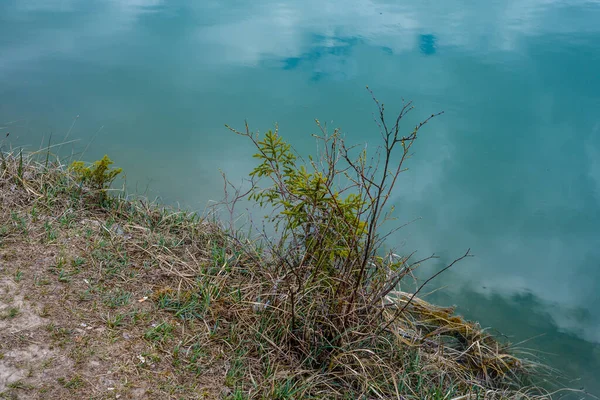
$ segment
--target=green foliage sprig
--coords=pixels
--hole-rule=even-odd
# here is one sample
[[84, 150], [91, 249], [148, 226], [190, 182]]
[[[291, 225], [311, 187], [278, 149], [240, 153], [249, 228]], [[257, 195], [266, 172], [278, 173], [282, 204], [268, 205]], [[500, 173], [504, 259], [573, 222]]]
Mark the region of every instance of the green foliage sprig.
[[76, 180], [77, 180], [83, 185], [97, 192], [104, 199], [106, 196], [106, 192], [110, 187], [112, 183], [123, 170], [120, 168], [110, 169], [113, 162], [106, 154], [102, 159], [96, 161], [88, 166], [82, 161], [75, 161], [71, 164], [70, 168]]
[[[272, 215], [271, 220], [287, 239], [291, 235], [298, 240], [300, 231], [305, 253], [313, 253], [319, 248], [318, 257], [312, 261], [326, 260], [330, 262], [340, 256], [348, 256], [348, 240], [358, 237], [361, 242], [365, 233], [365, 222], [360, 219], [359, 215], [365, 204], [364, 198], [352, 193], [344, 195], [334, 188], [331, 177], [318, 170], [312, 161], [308, 167], [301, 163], [289, 144], [275, 131], [266, 132], [264, 139], [256, 141], [258, 152], [253, 156], [261, 162], [249, 175], [254, 178], [268, 177], [273, 184], [265, 189], [258, 189], [250, 193], [249, 198], [262, 206], [267, 204], [280, 211]], [[341, 140], [337, 131], [327, 139], [333, 142]]]

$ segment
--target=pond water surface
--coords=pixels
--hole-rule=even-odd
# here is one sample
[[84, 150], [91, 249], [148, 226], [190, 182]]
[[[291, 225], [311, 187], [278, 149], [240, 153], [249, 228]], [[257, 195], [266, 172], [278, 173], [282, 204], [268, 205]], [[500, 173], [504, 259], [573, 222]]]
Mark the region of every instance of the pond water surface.
[[278, 122], [281, 133], [303, 154], [314, 150], [315, 117], [343, 130], [350, 142], [377, 144], [378, 130], [372, 119], [374, 106], [364, 86], [369, 85], [391, 110], [399, 108], [402, 98], [415, 101], [416, 108], [406, 129], [415, 121], [439, 110], [446, 113], [427, 125], [415, 146], [416, 154], [394, 193], [400, 223], [422, 218], [400, 231], [387, 243], [402, 252], [437, 253], [442, 257], [432, 270], [470, 247], [475, 255], [435, 282], [445, 288], [429, 298], [440, 303], [458, 305], [460, 313], [507, 334], [513, 342], [531, 339], [524, 346], [535, 350], [542, 360], [565, 371], [570, 385], [600, 394], [600, 0], [383, 1], [367, 0], [324, 1], [44, 0], [4, 0], [0, 2], [0, 133], [7, 144], [37, 149], [49, 140], [78, 139], [72, 151], [87, 150], [83, 158], [93, 161], [106, 153], [127, 172], [129, 188], [201, 211], [209, 201], [222, 198], [221, 168], [235, 181], [241, 179], [254, 166], [249, 144], [224, 128], [225, 123], [242, 128], [245, 118], [256, 130], [265, 131]]

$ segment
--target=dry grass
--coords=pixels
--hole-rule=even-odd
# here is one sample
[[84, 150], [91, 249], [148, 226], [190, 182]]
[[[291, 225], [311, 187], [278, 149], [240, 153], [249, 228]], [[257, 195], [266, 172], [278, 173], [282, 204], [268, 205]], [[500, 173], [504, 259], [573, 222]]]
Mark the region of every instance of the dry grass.
[[[350, 317], [349, 331], [332, 332], [336, 325], [324, 320], [310, 320], [323, 312], [309, 312], [322, 304], [309, 293], [290, 303], [275, 270], [279, 267], [253, 242], [231, 238], [217, 224], [189, 213], [165, 208], [142, 201], [113, 197], [100, 203], [93, 192], [80, 186], [59, 162], [47, 162], [45, 156], [5, 154], [0, 162], [0, 284], [0, 394], [0, 398], [219, 398], [240, 399], [253, 398], [444, 399], [549, 398], [545, 392], [528, 385], [536, 365], [516, 357], [509, 345], [499, 342], [478, 326], [453, 314], [453, 309], [438, 308], [417, 298], [407, 304], [411, 294], [392, 291], [382, 303], [378, 315], [361, 316], [360, 309]], [[303, 316], [312, 332], [295, 332], [290, 304], [304, 304]], [[335, 345], [325, 346], [322, 337], [336, 336]], [[402, 308], [401, 316], [385, 327]], [[318, 280], [314, 286], [331, 284]]]

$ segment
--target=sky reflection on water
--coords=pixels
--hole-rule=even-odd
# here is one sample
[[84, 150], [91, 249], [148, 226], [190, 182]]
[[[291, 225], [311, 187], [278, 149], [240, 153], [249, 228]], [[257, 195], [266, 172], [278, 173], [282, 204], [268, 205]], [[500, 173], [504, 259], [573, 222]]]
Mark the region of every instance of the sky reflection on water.
[[[406, 127], [430, 113], [442, 110], [446, 113], [427, 127], [417, 146], [417, 154], [394, 195], [403, 222], [423, 217], [394, 237], [400, 251], [440, 252], [443, 262], [470, 246], [477, 256], [437, 283], [448, 286], [441, 301], [459, 304], [467, 315], [502, 330], [510, 328], [519, 339], [545, 332], [558, 341], [536, 340], [542, 350], [557, 353], [556, 364], [569, 357], [572, 372], [587, 376], [584, 385], [600, 392], [593, 376], [600, 375], [600, 130], [600, 1], [509, 0], [472, 3], [454, 0], [445, 2], [337, 1], [219, 1], [104, 0], [8, 0], [0, 4], [0, 133], [10, 131], [13, 143], [37, 147], [51, 132], [59, 138], [79, 115], [72, 137], [79, 137], [84, 145], [94, 139], [87, 156], [94, 158], [108, 152], [128, 173], [130, 184], [144, 189], [149, 182], [153, 193], [198, 209], [221, 195], [220, 167], [237, 180], [254, 165], [245, 142], [228, 134], [222, 124], [241, 125], [245, 118], [261, 132], [278, 122], [284, 135], [304, 154], [314, 148], [307, 135], [315, 131], [314, 117], [342, 128], [350, 141], [365, 142], [377, 137], [371, 114], [374, 108], [364, 86], [368, 83], [391, 110], [399, 105], [401, 97], [414, 100], [417, 108]], [[545, 325], [532, 316], [541, 313], [547, 317]], [[574, 348], [561, 348], [560, 341], [572, 341]], [[514, 303], [521, 295], [533, 300]]]

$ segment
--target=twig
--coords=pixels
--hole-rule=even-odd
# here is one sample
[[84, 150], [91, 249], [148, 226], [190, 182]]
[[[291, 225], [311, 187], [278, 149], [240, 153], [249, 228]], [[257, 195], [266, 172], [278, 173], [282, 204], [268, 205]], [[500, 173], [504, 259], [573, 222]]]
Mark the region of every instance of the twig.
[[396, 320], [398, 316], [404, 312], [404, 311], [413, 300], [416, 296], [428, 283], [460, 261], [470, 256], [470, 247], [464, 255], [456, 259], [451, 263], [430, 277], [422, 283], [419, 287], [406, 302], [402, 308], [397, 311], [392, 319], [382, 328], [380, 328], [378, 332], [384, 331]]

